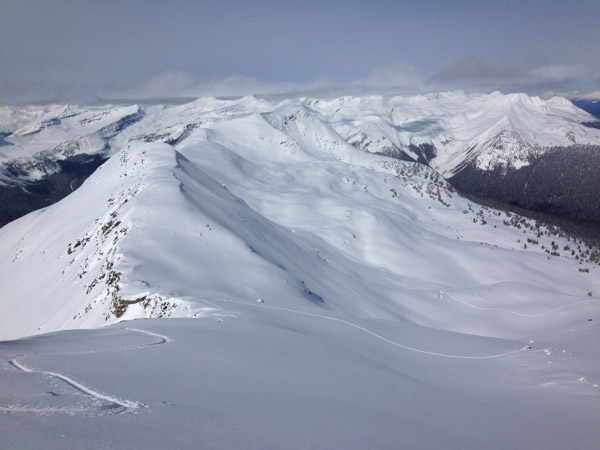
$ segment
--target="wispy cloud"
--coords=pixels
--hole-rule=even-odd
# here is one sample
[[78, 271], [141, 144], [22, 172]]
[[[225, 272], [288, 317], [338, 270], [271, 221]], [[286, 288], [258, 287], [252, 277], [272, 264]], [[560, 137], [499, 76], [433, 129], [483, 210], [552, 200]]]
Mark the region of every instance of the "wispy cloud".
[[364, 88], [371, 90], [387, 90], [392, 89], [413, 91], [422, 87], [423, 83], [423, 77], [416, 69], [410, 66], [402, 64], [393, 64], [372, 69], [366, 77], [356, 80], [349, 85]]
[[595, 91], [586, 93], [582, 93], [577, 90], [571, 91], [565, 91], [561, 92], [553, 91], [547, 91], [542, 94], [541, 97], [547, 99], [551, 98], [555, 96], [559, 96], [567, 98], [573, 100], [600, 100], [600, 91]]
[[518, 72], [510, 68], [494, 66], [486, 63], [474, 57], [468, 57], [456, 60], [449, 64], [441, 68], [427, 80], [427, 84], [433, 87], [438, 86], [445, 88], [449, 87], [460, 88], [470, 87], [474, 88], [478, 88], [491, 85], [498, 85], [498, 83], [510, 82], [520, 77]]
[[427, 80], [427, 85], [436, 89], [492, 90], [497, 89], [526, 92], [567, 88], [571, 85], [583, 84], [589, 82], [589, 71], [582, 64], [566, 65], [551, 64], [532, 68], [528, 67], [491, 64], [474, 57], [469, 57], [456, 60], [440, 69]]
[[40, 82], [12, 82], [0, 80], [0, 101], [5, 104], [16, 104], [39, 103], [43, 103], [55, 100], [59, 97], [54, 90], [49, 86]]
[[545, 65], [530, 71], [533, 81], [543, 83], [561, 83], [578, 82], [586, 80], [589, 77], [585, 66], [578, 64], [576, 65]]
[[330, 82], [323, 77], [306, 83], [286, 82], [270, 82], [238, 75], [232, 75], [222, 79], [205, 80], [196, 78], [190, 73], [178, 71], [167, 71], [144, 80], [137, 84], [126, 86], [113, 86], [100, 92], [101, 97], [109, 99], [127, 98], [132, 99], [183, 98], [209, 96], [223, 97], [256, 94], [260, 95], [295, 94], [323, 89], [330, 86]]
[[[0, 102], [5, 103], [41, 103], [51, 101], [65, 102], [70, 101], [83, 103], [96, 101], [137, 100], [158, 100], [212, 96], [219, 97], [232, 97], [248, 95], [301, 96], [322, 96], [388, 94], [415, 94], [458, 89], [470, 92], [486, 92], [497, 90], [549, 95], [555, 93], [570, 98], [587, 98], [574, 89], [582, 85], [595, 86], [588, 69], [582, 65], [561, 65], [555, 64], [529, 68], [491, 64], [475, 57], [469, 57], [456, 60], [442, 67], [432, 75], [427, 76], [410, 65], [398, 63], [373, 68], [366, 76], [345, 84], [335, 84], [323, 76], [307, 82], [269, 81], [241, 75], [233, 75], [222, 78], [203, 79], [184, 71], [165, 71], [137, 82], [126, 84], [113, 84], [88, 95], [70, 96], [55, 92], [50, 86], [40, 83], [0, 83]], [[597, 93], [586, 94], [591, 98], [598, 98]]]
[[133, 99], [146, 100], [176, 98], [191, 98], [208, 96], [229, 97], [248, 95], [286, 95], [290, 96], [311, 95], [324, 95], [405, 94], [414, 94], [444, 90], [487, 91], [498, 90], [537, 93], [544, 91], [568, 90], [570, 84], [584, 82], [588, 77], [588, 72], [583, 65], [547, 65], [531, 68], [510, 67], [491, 64], [474, 57], [455, 60], [428, 77], [409, 65], [398, 63], [374, 68], [365, 76], [344, 85], [335, 85], [324, 77], [303, 83], [280, 81], [266, 81], [251, 77], [233, 75], [219, 79], [200, 79], [190, 73], [181, 71], [166, 71], [132, 84], [112, 86], [99, 92], [99, 97], [110, 100], [121, 99]]

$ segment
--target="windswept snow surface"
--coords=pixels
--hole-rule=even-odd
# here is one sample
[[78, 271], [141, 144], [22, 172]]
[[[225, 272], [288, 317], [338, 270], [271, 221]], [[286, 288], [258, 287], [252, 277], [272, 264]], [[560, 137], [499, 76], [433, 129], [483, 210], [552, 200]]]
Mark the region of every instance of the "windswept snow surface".
[[[0, 340], [78, 328], [93, 330], [66, 331], [0, 343], [0, 433], [5, 447], [108, 448], [395, 448], [404, 447], [507, 448], [595, 448], [600, 437], [599, 279], [597, 266], [581, 263], [562, 248], [577, 245], [563, 237], [540, 235], [543, 228], [507, 226], [507, 214], [476, 206], [454, 193], [439, 174], [424, 165], [397, 161], [351, 145], [344, 133], [349, 118], [332, 119], [338, 112], [336, 101], [291, 100], [275, 105], [250, 97], [234, 101], [206, 99], [173, 108], [157, 107], [107, 140], [122, 147], [76, 191], [56, 204], [0, 228]], [[560, 249], [563, 256], [549, 256], [541, 246]], [[390, 100], [373, 98], [360, 101], [379, 103]]]

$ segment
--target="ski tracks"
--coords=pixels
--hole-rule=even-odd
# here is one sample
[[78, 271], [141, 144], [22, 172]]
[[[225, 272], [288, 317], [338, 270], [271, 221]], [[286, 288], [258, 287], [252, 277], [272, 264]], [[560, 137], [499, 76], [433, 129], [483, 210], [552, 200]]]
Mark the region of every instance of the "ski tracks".
[[568, 309], [583, 304], [588, 305], [596, 303], [600, 303], [598, 300], [592, 299], [583, 300], [534, 314], [522, 313], [510, 310], [498, 308], [484, 307], [477, 306], [456, 298], [445, 291], [438, 291], [440, 300], [441, 298], [446, 297], [456, 302], [471, 308], [483, 311], [489, 311], [500, 312], [512, 315], [529, 318], [534, 318], [544, 316], [564, 309]]
[[[100, 401], [107, 402], [112, 405], [111, 409], [117, 414], [126, 411], [148, 406], [140, 402], [124, 399], [108, 394], [100, 392], [64, 374], [31, 368], [18, 360], [29, 356], [44, 355], [67, 355], [130, 351], [151, 346], [167, 344], [173, 341], [168, 336], [137, 328], [123, 328], [126, 330], [144, 334], [156, 338], [150, 342], [109, 349], [62, 353], [25, 354], [19, 355], [8, 361], [11, 366], [24, 373], [33, 373], [53, 378], [61, 381], [83, 394]], [[528, 347], [524, 347], [503, 353], [488, 355], [456, 355], [424, 350], [404, 345], [387, 338], [357, 324], [335, 317], [261, 304], [260, 305], [232, 300], [213, 298], [213, 300], [231, 304], [240, 304], [248, 306], [265, 308], [337, 322], [356, 329], [386, 343], [405, 350], [436, 357], [470, 360], [478, 360], [500, 358], [523, 351]], [[526, 317], [537, 317], [552, 313], [562, 309], [585, 303], [589, 304], [590, 300], [582, 301], [536, 314], [526, 314], [503, 309], [479, 307], [457, 299], [444, 291], [440, 291], [439, 296], [446, 296], [452, 300], [474, 309], [496, 311]], [[37, 408], [16, 407], [12, 408], [0, 406], [0, 411], [25, 412], [56, 412], [56, 408], [49, 407], [44, 410]], [[225, 310], [212, 302], [204, 300], [211, 305], [224, 313], [214, 315], [222, 315], [235, 318], [235, 315], [225, 314]]]
[[130, 408], [134, 409], [139, 407], [140, 403], [132, 401], [120, 399], [119, 398], [104, 394], [87, 387], [84, 385], [63, 374], [47, 371], [31, 369], [19, 362], [15, 359], [9, 361], [10, 365], [23, 372], [30, 373], [36, 373], [51, 376], [61, 380], [72, 387], [81, 392], [97, 399], [106, 401], [112, 403], [116, 406], [124, 407], [125, 409]]
[[[27, 354], [19, 355], [8, 361], [11, 366], [20, 371], [26, 373], [32, 373], [60, 380], [81, 393], [100, 401], [107, 402], [111, 405], [110, 409], [114, 411], [118, 414], [128, 410], [134, 410], [141, 407], [149, 406], [140, 402], [124, 399], [111, 395], [100, 392], [85, 385], [64, 374], [32, 368], [19, 361], [18, 358], [23, 358], [29, 356], [46, 355], [63, 355], [88, 354], [114, 352], [129, 351], [157, 345], [167, 344], [173, 340], [167, 336], [145, 330], [133, 328], [123, 328], [126, 330], [145, 334], [157, 338], [157, 340], [151, 342], [110, 349], [88, 351], [61, 353], [57, 353]], [[13, 412], [30, 412], [45, 413], [60, 412], [55, 408], [29, 408], [20, 406], [15, 408], [0, 406], [0, 411]]]
[[380, 335], [366, 328], [345, 320], [328, 316], [279, 307], [269, 306], [262, 304], [257, 305], [238, 301], [215, 298], [213, 299], [228, 303], [235, 303], [249, 306], [265, 308], [276, 310], [328, 320], [341, 323], [359, 330], [389, 344], [408, 351], [438, 357], [468, 360], [479, 360], [500, 358], [529, 349], [525, 347], [498, 354], [486, 355], [455, 355], [429, 351], [407, 346], [391, 340]]

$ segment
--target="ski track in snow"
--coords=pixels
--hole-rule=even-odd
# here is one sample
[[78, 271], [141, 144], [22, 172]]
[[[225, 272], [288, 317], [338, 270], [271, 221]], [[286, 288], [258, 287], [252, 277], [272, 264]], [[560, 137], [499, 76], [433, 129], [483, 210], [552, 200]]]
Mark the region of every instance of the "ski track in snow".
[[461, 300], [455, 298], [446, 291], [439, 291], [440, 299], [445, 296], [452, 300], [456, 302], [475, 309], [485, 311], [492, 311], [501, 312], [518, 316], [523, 317], [533, 318], [543, 316], [563, 309], [567, 309], [581, 304], [600, 303], [600, 300], [584, 300], [563, 306], [539, 313], [534, 314], [522, 313], [505, 309], [497, 308], [482, 307], [471, 304], [465, 301]]
[[[142, 333], [159, 338], [159, 340], [147, 343], [133, 345], [111, 349], [58, 353], [45, 353], [27, 354], [19, 355], [8, 361], [10, 365], [21, 372], [38, 374], [53, 377], [62, 381], [68, 385], [82, 393], [92, 397], [98, 400], [105, 401], [113, 404], [115, 408], [120, 408], [114, 414], [119, 414], [128, 409], [136, 409], [140, 407], [149, 407], [145, 403], [123, 399], [110, 395], [102, 393], [90, 388], [63, 374], [55, 372], [40, 370], [31, 368], [18, 361], [17, 358], [21, 357], [44, 355], [66, 355], [89, 354], [125, 351], [139, 349], [151, 346], [166, 344], [173, 341], [170, 337], [156, 333], [144, 330], [132, 328], [123, 328], [127, 330]], [[65, 411], [55, 407], [40, 408], [21, 406], [11, 406], [9, 407], [0, 407], [0, 411], [9, 412], [21, 412], [48, 413], [65, 412], [69, 413], [76, 412], [82, 412], [71, 408]]]
[[303, 315], [339, 322], [357, 329], [387, 343], [406, 350], [427, 355], [446, 358], [463, 359], [476, 360], [500, 358], [526, 350], [526, 347], [499, 354], [478, 356], [462, 355], [454, 355], [428, 351], [407, 346], [386, 338], [370, 330], [350, 322], [337, 318], [311, 313], [284, 308], [264, 305], [264, 303], [258, 304], [247, 303], [238, 301], [215, 298], [213, 299], [228, 303], [235, 303], [244, 305], [270, 309], [288, 312]]
[[172, 342], [171, 338], [167, 336], [145, 330], [138, 329], [132, 328], [124, 328], [127, 330], [133, 331], [146, 334], [151, 336], [158, 337], [160, 340], [156, 342], [141, 344], [136, 346], [132, 346], [128, 348], [123, 348], [120, 350], [127, 349], [125, 350], [136, 348], [141, 348], [149, 346], [158, 345], [164, 344]]
[[[237, 318], [237, 316], [233, 314], [213, 313], [212, 312], [212, 316], [227, 317], [235, 319]], [[205, 299], [201, 300], [208, 304], [220, 311], [225, 311], [223, 308]], [[238, 314], [240, 313], [236, 311], [227, 311], [232, 313], [234, 312]]]
[[[16, 358], [41, 355], [70, 355], [128, 351], [156, 345], [166, 344], [173, 341], [170, 337], [149, 331], [135, 328], [123, 328], [125, 330], [142, 333], [159, 339], [151, 342], [108, 349], [59, 353], [40, 353], [19, 355], [8, 361], [11, 366], [22, 372], [40, 374], [58, 379], [80, 392], [101, 401], [109, 402], [113, 405], [114, 414], [119, 414], [129, 409], [135, 409], [149, 406], [140, 402], [124, 399], [97, 391], [83, 384], [64, 374], [31, 368], [20, 362]], [[218, 298], [213, 298], [213, 300], [231, 304], [232, 303], [275, 310], [338, 322], [356, 329], [386, 343], [405, 350], [422, 354], [438, 357], [458, 359], [479, 360], [498, 358], [518, 353], [528, 348], [524, 347], [507, 352], [498, 354], [477, 356], [465, 355], [455, 355], [424, 350], [404, 345], [389, 339], [357, 324], [338, 318], [286, 308], [266, 305], [264, 303], [256, 304]], [[445, 296], [453, 301], [478, 310], [500, 312], [528, 318], [540, 317], [561, 310], [582, 304], [600, 303], [598, 300], [585, 300], [534, 314], [521, 313], [505, 309], [497, 308], [480, 307], [455, 298], [446, 291], [439, 291], [440, 299]], [[37, 413], [41, 414], [64, 413], [70, 414], [88, 412], [85, 408], [73, 408], [63, 409], [56, 407], [34, 407], [19, 405], [12, 405], [5, 407], [0, 407], [0, 411], [6, 412]], [[226, 311], [225, 309], [206, 299], [201, 299], [205, 302], [220, 311]], [[231, 314], [213, 314], [234, 318], [238, 316]]]
[[100, 400], [104, 400], [124, 408], [121, 412], [125, 409], [130, 408], [135, 409], [141, 405], [137, 402], [122, 399], [101, 393], [85, 386], [82, 384], [65, 375], [59, 373], [47, 371], [31, 369], [19, 362], [15, 359], [9, 361], [10, 364], [17, 369], [23, 372], [30, 373], [35, 373], [47, 375], [57, 378], [83, 393]]

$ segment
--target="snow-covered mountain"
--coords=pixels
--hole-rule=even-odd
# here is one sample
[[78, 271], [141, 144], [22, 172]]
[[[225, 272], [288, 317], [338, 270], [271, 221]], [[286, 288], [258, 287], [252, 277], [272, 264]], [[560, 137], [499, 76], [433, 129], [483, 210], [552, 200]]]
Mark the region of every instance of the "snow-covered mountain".
[[[91, 329], [0, 343], [0, 374], [8, 380], [0, 389], [0, 430], [17, 446], [79, 447], [90, 438], [92, 447], [246, 447], [437, 447], [450, 443], [458, 447], [506, 447], [522, 436], [516, 447], [588, 447], [597, 441], [599, 279], [595, 253], [581, 242], [525, 218], [480, 206], [458, 195], [439, 172], [450, 173], [459, 153], [483, 162], [489, 153], [486, 146], [467, 148], [469, 124], [489, 122], [488, 138], [509, 129], [488, 118], [521, 108], [519, 135], [530, 140], [531, 120], [556, 124], [556, 132], [539, 138], [539, 145], [561, 145], [565, 129], [573, 130], [576, 142], [595, 142], [597, 130], [581, 125], [589, 116], [560, 101], [546, 103], [520, 96], [446, 94], [411, 98], [294, 99], [275, 104], [251, 97], [234, 100], [201, 99], [185, 106], [50, 108], [14, 114], [7, 146], [3, 146], [5, 181], [32, 180], [45, 172], [24, 167], [46, 148], [48, 160], [100, 153], [110, 157], [83, 185], [59, 202], [15, 220], [0, 229], [0, 340], [70, 329]], [[460, 107], [475, 114], [477, 102], [491, 106], [490, 114], [460, 115]], [[55, 426], [66, 436], [42, 439]], [[6, 169], [18, 159], [23, 176]], [[76, 422], [66, 423], [62, 415], [77, 416]], [[119, 323], [145, 317], [156, 321]], [[567, 413], [551, 407], [568, 403]], [[430, 166], [413, 161], [408, 158], [429, 160]], [[37, 427], [38, 415], [50, 415]]]
[[[334, 101], [290, 100], [275, 106], [250, 96], [236, 101], [202, 100], [174, 108], [156, 107], [144, 116], [137, 107], [80, 112], [68, 106], [49, 113], [60, 116], [60, 122], [43, 129], [38, 123], [52, 121], [46, 112], [35, 127], [23, 127], [13, 135], [39, 134], [39, 143], [53, 133], [74, 136], [68, 142], [87, 142], [72, 148], [106, 150], [108, 141], [125, 145], [77, 190], [59, 203], [7, 225], [0, 232], [0, 247], [5, 257], [0, 268], [3, 303], [12, 313], [0, 336], [6, 338], [73, 327], [94, 327], [125, 318], [195, 315], [205, 307], [202, 298], [285, 298], [285, 304], [313, 302], [324, 308], [383, 318], [398, 317], [398, 298], [413, 298], [410, 303], [402, 302], [403, 318], [423, 320], [422, 299], [436, 297], [437, 290], [462, 289], [506, 281], [534, 283], [540, 289], [549, 282], [536, 263], [534, 274], [520, 268], [523, 258], [538, 258], [551, 269], [564, 265], [570, 276], [560, 280], [560, 286], [577, 285], [581, 296], [594, 289], [588, 276], [580, 275], [575, 257], [546, 264], [544, 250], [522, 250], [527, 238], [538, 240], [539, 231], [532, 226], [527, 235], [502, 223], [508, 219], [472, 206], [457, 195], [439, 174], [425, 165], [388, 158], [350, 144], [343, 132], [350, 126], [369, 131], [369, 103], [381, 110], [382, 99], [339, 99]], [[363, 111], [364, 122], [352, 122], [343, 111]], [[506, 251], [510, 262], [504, 270], [496, 268], [498, 255]], [[563, 239], [552, 238], [561, 249], [570, 244]], [[380, 114], [373, 129], [383, 130]], [[398, 121], [394, 106], [390, 117]]]
[[19, 182], [36, 180], [61, 170], [56, 162], [79, 154], [96, 154], [106, 152], [110, 149], [108, 142], [129, 125], [137, 121], [143, 116], [138, 106], [85, 108], [69, 105], [32, 108], [1, 108], [0, 113], [0, 128], [5, 136], [0, 153], [0, 163], [2, 167], [0, 179], [4, 184], [19, 184]]
[[[375, 153], [389, 153], [402, 152], [416, 160], [420, 158], [430, 163], [432, 167], [446, 177], [450, 177], [468, 162], [476, 161], [478, 167], [485, 170], [499, 165], [526, 166], [528, 153], [533, 148], [543, 149], [555, 146], [568, 146], [574, 144], [599, 144], [600, 132], [581, 124], [595, 119], [564, 98], [556, 97], [546, 101], [523, 94], [504, 95], [497, 92], [486, 95], [469, 95], [459, 92], [410, 97], [390, 97], [342, 98], [327, 102], [320, 102], [314, 107], [324, 114], [335, 129], [343, 136], [359, 147]], [[431, 148], [431, 154], [420, 154], [418, 149]]]
[[[0, 128], [4, 136], [5, 147], [0, 155], [2, 182], [14, 182], [18, 179], [34, 179], [52, 171], [51, 161], [82, 153], [115, 153], [126, 143], [134, 139], [175, 143], [184, 139], [191, 130], [235, 117], [256, 114], [287, 113], [284, 126], [303, 116], [317, 120], [355, 146], [373, 153], [382, 153], [407, 159], [428, 161], [432, 167], [445, 176], [451, 176], [467, 163], [475, 161], [480, 169], [489, 169], [499, 164], [518, 167], [528, 164], [527, 158], [532, 149], [541, 152], [550, 147], [600, 144], [600, 130], [584, 125], [597, 120], [562, 97], [555, 97], [546, 101], [523, 94], [508, 94], [466, 95], [462, 91], [409, 97], [343, 97], [327, 101], [307, 98], [287, 100], [276, 104], [250, 97], [230, 101], [206, 98], [182, 106], [118, 107], [112, 106], [84, 108], [73, 105], [0, 109]], [[431, 154], [422, 151], [429, 146]], [[17, 166], [22, 171], [15, 176]]]
[[[299, 134], [324, 148], [328, 145], [323, 139], [335, 142], [342, 140], [364, 151], [407, 161], [418, 161], [429, 165], [462, 190], [531, 208], [539, 208], [555, 213], [599, 220], [595, 194], [581, 203], [578, 195], [598, 191], [596, 161], [600, 156], [600, 132], [597, 119], [560, 96], [546, 101], [523, 94], [504, 94], [471, 95], [455, 92], [408, 97], [345, 97], [329, 100], [301, 98], [274, 103], [252, 97], [233, 100], [203, 99], [180, 106], [109, 106], [85, 108], [72, 105], [22, 108], [4, 108], [0, 110], [0, 128], [4, 137], [0, 144], [0, 186], [20, 186], [31, 192], [53, 192], [55, 197], [60, 189], [55, 181], [50, 187], [42, 185], [52, 175], [63, 171], [66, 164], [88, 162], [91, 154], [103, 158], [110, 156], [132, 141], [161, 142], [176, 145], [184, 141], [194, 130], [237, 119], [263, 117], [274, 129], [283, 133], [293, 147]], [[582, 177], [568, 171], [574, 166], [589, 166]], [[6, 197], [19, 197], [21, 211], [29, 199], [11, 191]], [[31, 210], [50, 203], [57, 198], [49, 198], [45, 202], [32, 202]], [[544, 186], [539, 193], [527, 189], [528, 185]], [[9, 213], [6, 220], [12, 220], [22, 212]], [[328, 151], [333, 155], [337, 150], [331, 146]], [[42, 186], [31, 185], [41, 179]], [[59, 183], [69, 182], [66, 175]], [[70, 190], [63, 186], [64, 195]]]

